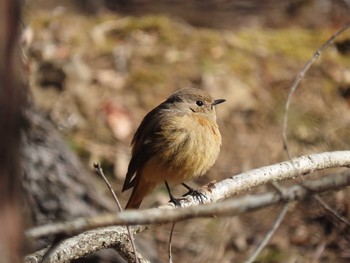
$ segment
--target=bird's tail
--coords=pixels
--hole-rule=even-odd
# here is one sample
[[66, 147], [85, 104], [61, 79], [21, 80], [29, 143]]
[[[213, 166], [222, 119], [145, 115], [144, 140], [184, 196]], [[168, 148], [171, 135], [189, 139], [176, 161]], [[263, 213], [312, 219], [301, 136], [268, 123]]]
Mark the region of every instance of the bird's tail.
[[143, 199], [154, 187], [154, 185], [153, 185], [148, 182], [144, 182], [141, 180], [137, 180], [134, 187], [133, 188], [132, 193], [125, 208], [126, 209], [138, 209], [140, 206]]

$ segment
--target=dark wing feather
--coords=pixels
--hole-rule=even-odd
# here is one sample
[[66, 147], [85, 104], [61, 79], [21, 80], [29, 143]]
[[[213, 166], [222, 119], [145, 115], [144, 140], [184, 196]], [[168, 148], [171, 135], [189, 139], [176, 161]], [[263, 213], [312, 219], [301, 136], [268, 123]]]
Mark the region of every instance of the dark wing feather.
[[143, 167], [144, 164], [149, 160], [150, 156], [152, 156], [150, 149], [146, 144], [145, 146], [140, 149], [136, 154], [134, 154], [130, 162], [128, 167], [128, 171], [126, 175], [122, 191], [123, 192], [133, 187], [134, 187], [137, 174], [139, 168]]
[[122, 192], [133, 187], [135, 184], [136, 177], [138, 176], [137, 173], [145, 164], [156, 152], [154, 141], [157, 139], [158, 133], [161, 129], [162, 118], [163, 118], [162, 110], [166, 109], [166, 105], [167, 104], [163, 103], [148, 113], [144, 118], [137, 130], [132, 140], [132, 158], [129, 164], [123, 187]]

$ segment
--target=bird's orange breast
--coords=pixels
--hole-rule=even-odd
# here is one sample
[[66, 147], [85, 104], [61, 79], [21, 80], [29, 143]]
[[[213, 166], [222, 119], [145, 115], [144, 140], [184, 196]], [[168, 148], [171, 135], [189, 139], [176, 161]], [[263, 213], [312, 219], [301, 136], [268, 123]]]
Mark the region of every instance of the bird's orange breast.
[[[166, 141], [159, 144], [163, 144], [156, 156], [153, 159], [158, 161], [152, 161], [153, 169], [165, 171], [162, 179], [169, 182], [178, 183], [193, 179], [198, 176], [205, 174], [209, 168], [213, 165], [216, 160], [220, 150], [221, 140], [221, 136], [215, 120], [206, 117], [199, 114], [193, 114], [184, 116], [173, 117], [162, 131], [162, 138]], [[158, 165], [158, 168], [154, 168], [154, 165]]]

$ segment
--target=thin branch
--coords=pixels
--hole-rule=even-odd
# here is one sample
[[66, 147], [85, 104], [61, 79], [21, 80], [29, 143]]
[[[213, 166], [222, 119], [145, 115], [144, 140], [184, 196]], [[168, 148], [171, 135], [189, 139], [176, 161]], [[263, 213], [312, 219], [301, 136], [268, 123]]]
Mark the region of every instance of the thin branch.
[[169, 263], [173, 263], [172, 254], [172, 239], [174, 230], [176, 223], [173, 223], [172, 226], [171, 231], [169, 236], [168, 249], [168, 253]]
[[304, 66], [295, 79], [292, 85], [291, 86], [288, 96], [285, 107], [285, 110], [283, 122], [283, 140], [284, 148], [286, 151], [289, 159], [291, 159], [291, 156], [289, 151], [287, 137], [286, 133], [288, 120], [288, 115], [291, 99], [296, 89], [306, 73], [314, 62], [320, 57], [323, 51], [331, 45], [338, 36], [344, 32], [350, 27], [350, 23], [347, 23], [339, 30], [333, 35], [318, 49], [316, 51], [313, 56]]
[[350, 226], [350, 220], [345, 217], [341, 215], [331, 207], [317, 194], [314, 195], [314, 196], [317, 200], [326, 210], [330, 212], [334, 215], [335, 215], [337, 219], [338, 219], [349, 226]]
[[[319, 194], [315, 193], [313, 197], [316, 199], [325, 210], [330, 212], [331, 213], [339, 220], [343, 222], [349, 226], [350, 226], [350, 221], [346, 218], [338, 213], [335, 209], [331, 208], [327, 203]], [[302, 182], [304, 182], [304, 178], [302, 177], [300, 177]]]
[[268, 243], [272, 237], [279, 227], [287, 212], [289, 208], [289, 203], [286, 203], [283, 207], [278, 216], [274, 224], [270, 230], [251, 256], [249, 258], [246, 262], [247, 263], [253, 263], [257, 257]]
[[[286, 103], [285, 108], [283, 123], [283, 130], [282, 134], [283, 138], [283, 145], [286, 152], [289, 160], [291, 160], [292, 156], [289, 150], [287, 135], [288, 116], [290, 105], [291, 99], [294, 93], [300, 82], [303, 78], [311, 66], [321, 55], [324, 50], [330, 46], [339, 35], [346, 31], [350, 27], [350, 23], [347, 23], [339, 30], [328, 39], [314, 54], [311, 58], [304, 66], [295, 79], [291, 87], [290, 88]], [[327, 210], [334, 214], [335, 217], [349, 225], [350, 225], [350, 222], [339, 214], [326, 203], [319, 195], [315, 195], [316, 200]]]
[[[94, 163], [93, 165], [95, 172], [98, 176], [101, 176], [109, 189], [117, 205], [120, 212], [124, 211], [123, 210], [121, 205], [116, 195], [114, 190], [109, 182], [105, 176], [101, 167], [99, 163]], [[131, 244], [132, 250], [134, 254], [133, 260], [134, 259], [136, 263], [139, 263], [139, 260], [137, 255], [136, 248], [133, 235], [131, 231], [129, 226], [126, 226], [129, 237]], [[132, 260], [132, 258], [127, 258], [128, 261]]]
[[116, 195], [114, 190], [104, 174], [102, 169], [99, 163], [94, 163], [93, 165], [95, 172], [98, 176], [102, 177], [102, 178], [109, 189], [117, 205], [120, 212], [124, 211], [123, 210], [121, 205]]

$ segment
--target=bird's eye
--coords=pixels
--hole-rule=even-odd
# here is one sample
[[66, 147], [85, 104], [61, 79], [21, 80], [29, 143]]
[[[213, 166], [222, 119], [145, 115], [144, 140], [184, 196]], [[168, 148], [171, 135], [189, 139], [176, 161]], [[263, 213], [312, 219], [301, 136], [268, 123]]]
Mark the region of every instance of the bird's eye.
[[195, 102], [197, 103], [196, 104], [199, 106], [203, 106], [204, 105], [203, 101], [199, 100]]

